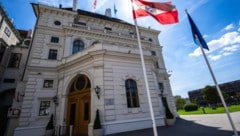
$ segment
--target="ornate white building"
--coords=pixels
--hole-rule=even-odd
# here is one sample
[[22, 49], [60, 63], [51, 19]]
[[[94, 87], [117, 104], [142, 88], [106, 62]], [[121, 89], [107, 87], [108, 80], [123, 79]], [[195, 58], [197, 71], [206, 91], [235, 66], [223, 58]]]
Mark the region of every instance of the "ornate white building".
[[[24, 84], [19, 86], [18, 91], [24, 92], [24, 96], [19, 121], [19, 125], [15, 130], [15, 136], [38, 135], [44, 135], [46, 126], [52, 113], [54, 117], [54, 124], [60, 128], [59, 132], [63, 133], [68, 130], [70, 125], [73, 125], [73, 133], [79, 135], [93, 135], [93, 126], [97, 108], [99, 110], [101, 123], [104, 130], [104, 135], [115, 133], [141, 129], [153, 127], [152, 126], [144, 80], [135, 30], [135, 26], [118, 19], [98, 14], [76, 9], [59, 7], [59, 8], [38, 4], [32, 4], [37, 20], [35, 27], [31, 45], [31, 49]], [[158, 36], [160, 32], [152, 29], [140, 27], [141, 40], [142, 44], [153, 107], [157, 125], [160, 126], [165, 125], [165, 114], [161, 99], [159, 87], [164, 87], [164, 95], [167, 96], [169, 105], [172, 112], [176, 114], [173, 98], [169, 81], [169, 75], [166, 70], [162, 54], [162, 46], [159, 45]], [[100, 93], [95, 93], [97, 89]]]

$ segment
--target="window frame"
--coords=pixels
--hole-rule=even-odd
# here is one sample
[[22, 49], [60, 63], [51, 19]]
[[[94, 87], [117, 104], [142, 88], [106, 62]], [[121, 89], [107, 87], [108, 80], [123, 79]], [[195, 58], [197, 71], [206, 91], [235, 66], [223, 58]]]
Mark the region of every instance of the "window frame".
[[3, 81], [3, 83], [15, 83], [15, 79], [11, 78], [4, 78]]
[[159, 65], [158, 61], [155, 62], [155, 66], [158, 70], [160, 68]]
[[8, 68], [19, 68], [21, 61], [22, 54], [20, 53], [11, 53], [8, 63]]
[[50, 40], [51, 43], [59, 43], [59, 39], [60, 41], [59, 37], [53, 36], [52, 36]]
[[61, 22], [59, 20], [55, 20], [54, 23], [54, 25], [59, 26], [61, 25]]
[[156, 56], [156, 51], [151, 51], [151, 56]]
[[1, 63], [4, 56], [4, 55], [6, 48], [4, 45], [0, 44], [0, 63]]
[[8, 37], [9, 37], [11, 36], [11, 32], [9, 28], [6, 26], [4, 30], [4, 32], [7, 36]]
[[126, 93], [127, 107], [130, 108], [139, 108], [140, 106], [139, 98], [138, 94], [138, 90], [137, 83], [135, 80], [131, 79], [127, 79], [126, 81], [125, 79], [125, 89]]
[[53, 88], [54, 84], [54, 80], [49, 79], [45, 79], [43, 83], [43, 88]]
[[159, 91], [163, 91], [164, 90], [164, 86], [163, 82], [158, 82], [158, 87]]
[[[50, 114], [51, 101], [49, 100], [41, 100], [39, 104], [39, 112], [38, 116], [49, 116]], [[41, 104], [44, 103], [46, 104]]]
[[[49, 49], [48, 59], [51, 60], [57, 60], [58, 50], [56, 49]], [[55, 51], [55, 52], [54, 53], [54, 51]]]
[[72, 54], [75, 54], [84, 50], [85, 46], [84, 42], [82, 40], [78, 39], [77, 39], [73, 41], [72, 50]]

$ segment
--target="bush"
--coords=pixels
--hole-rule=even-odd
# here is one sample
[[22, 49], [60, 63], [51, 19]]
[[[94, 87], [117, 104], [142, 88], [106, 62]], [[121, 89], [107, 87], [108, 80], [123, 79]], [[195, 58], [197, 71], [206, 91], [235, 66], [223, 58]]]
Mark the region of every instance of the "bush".
[[165, 108], [166, 116], [167, 119], [173, 119], [174, 117], [174, 116], [171, 112], [168, 106], [167, 102], [166, 97], [162, 97], [163, 104]]
[[46, 127], [46, 130], [50, 130], [54, 128], [53, 121], [53, 114], [52, 114], [48, 123]]
[[96, 113], [96, 117], [94, 123], [94, 129], [101, 129], [102, 128], [100, 120], [99, 110], [97, 109]]
[[186, 104], [184, 107], [184, 109], [186, 112], [191, 111], [197, 111], [198, 110], [198, 106], [195, 104]]

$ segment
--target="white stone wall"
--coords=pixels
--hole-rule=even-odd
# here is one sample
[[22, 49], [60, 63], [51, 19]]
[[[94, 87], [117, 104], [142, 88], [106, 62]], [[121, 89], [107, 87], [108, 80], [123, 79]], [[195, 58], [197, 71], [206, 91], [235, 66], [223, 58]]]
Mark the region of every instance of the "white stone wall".
[[[0, 37], [5, 41], [8, 46], [14, 46], [18, 43], [19, 43], [20, 38], [19, 40], [11, 28], [7, 23], [5, 20], [4, 20], [0, 29]], [[6, 27], [10, 30], [10, 34], [11, 33], [9, 37], [6, 35], [4, 31]]]

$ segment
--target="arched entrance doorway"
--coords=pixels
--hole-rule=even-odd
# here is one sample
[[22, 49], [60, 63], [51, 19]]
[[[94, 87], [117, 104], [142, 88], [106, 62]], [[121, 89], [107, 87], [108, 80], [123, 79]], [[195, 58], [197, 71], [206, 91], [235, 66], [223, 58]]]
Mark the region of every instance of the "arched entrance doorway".
[[76, 136], [87, 136], [88, 134], [88, 124], [90, 123], [91, 111], [90, 112], [91, 106], [91, 99], [90, 95], [91, 85], [89, 79], [84, 75], [78, 75], [73, 81], [70, 88], [68, 98], [67, 118], [67, 124], [70, 128], [70, 125], [73, 125], [73, 135]]

